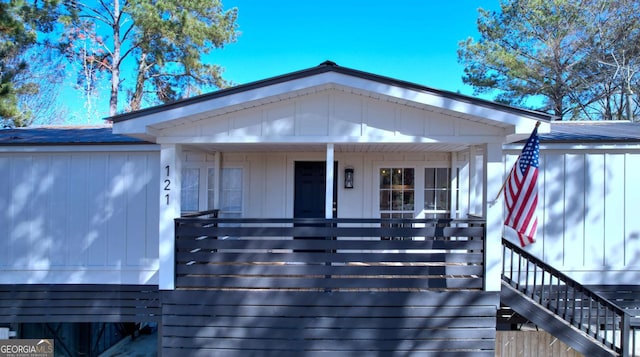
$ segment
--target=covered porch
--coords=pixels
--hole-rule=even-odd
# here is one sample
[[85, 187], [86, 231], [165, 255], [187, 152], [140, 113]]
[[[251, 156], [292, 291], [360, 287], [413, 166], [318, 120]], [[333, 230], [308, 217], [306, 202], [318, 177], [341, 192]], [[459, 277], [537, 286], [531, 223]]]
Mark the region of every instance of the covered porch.
[[[320, 143], [311, 145], [261, 144], [250, 149], [221, 144], [175, 145], [183, 167], [201, 167], [202, 162], [220, 166], [214, 177], [213, 212], [202, 212], [204, 217], [184, 216], [173, 221], [171, 243], [172, 261], [160, 271], [161, 282], [168, 267], [173, 270], [171, 289], [161, 290], [163, 312], [161, 347], [164, 355], [203, 355], [219, 353], [273, 355], [380, 354], [467, 355], [494, 356], [499, 289], [492, 286], [500, 273], [500, 261], [490, 262], [501, 257], [500, 248], [488, 250], [484, 183], [489, 145], [462, 146], [458, 152], [436, 151], [436, 144], [374, 145], [357, 149], [357, 145]], [[446, 173], [446, 191], [447, 210], [428, 210], [425, 187], [405, 187], [408, 172], [414, 182], [426, 182], [428, 173]], [[310, 182], [299, 182], [299, 166], [310, 163], [322, 169], [308, 173]], [[402, 192], [398, 205], [393, 203], [394, 192]], [[306, 202], [300, 210], [296, 201], [301, 194]], [[401, 177], [394, 183], [393, 173], [384, 181], [389, 169]], [[238, 192], [245, 199], [232, 203]], [[404, 199], [408, 192], [414, 194], [411, 202]], [[351, 169], [353, 182], [345, 182]], [[500, 154], [496, 163], [503, 169]], [[217, 218], [206, 217], [215, 212]]]
[[[344, 152], [344, 145], [332, 144], [316, 145], [325, 148], [324, 152], [300, 146], [300, 152], [278, 151], [280, 145], [258, 145], [263, 152], [223, 151], [218, 144], [215, 151], [195, 149], [188, 145], [175, 145], [168, 151], [177, 151], [172, 155], [185, 161], [163, 162], [165, 177], [160, 206], [161, 219], [160, 226], [172, 235], [160, 234], [161, 260], [163, 251], [176, 255], [177, 243], [175, 239], [177, 226], [167, 224], [174, 218], [197, 215], [200, 210], [214, 210], [218, 219], [240, 219], [224, 223], [225, 227], [232, 226], [275, 228], [290, 227], [293, 231], [283, 231], [281, 235], [287, 239], [309, 237], [335, 237], [339, 240], [355, 236], [342, 234], [340, 230], [350, 226], [361, 227], [359, 238], [371, 238], [380, 241], [422, 240], [456, 235], [442, 235], [442, 230], [422, 230], [415, 234], [403, 230], [424, 228], [434, 224], [438, 227], [459, 227], [470, 219], [486, 228], [487, 213], [494, 209], [498, 216], [496, 237], [502, 238], [502, 205], [489, 202], [485, 173], [491, 173], [488, 157], [488, 145], [467, 147], [464, 151], [455, 152], [415, 150], [425, 145], [400, 145], [401, 151], [380, 145], [374, 151]], [[503, 168], [501, 156], [497, 155], [493, 174], [501, 184]], [[171, 269], [175, 256], [167, 256], [167, 263], [159, 272], [162, 286], [164, 268]], [[500, 258], [498, 244], [494, 258], [482, 249], [482, 262]], [[500, 268], [500, 260], [492, 264], [482, 264], [483, 276], [494, 266]], [[171, 288], [175, 288], [175, 274], [170, 274], [169, 279]], [[176, 177], [171, 177], [172, 167], [181, 167]], [[289, 249], [297, 250], [296, 244], [306, 244], [298, 240]], [[488, 240], [483, 232], [483, 249]], [[227, 232], [228, 237], [237, 237], [237, 234]], [[373, 228], [368, 235], [361, 233]], [[483, 281], [481, 288], [488, 288]]]

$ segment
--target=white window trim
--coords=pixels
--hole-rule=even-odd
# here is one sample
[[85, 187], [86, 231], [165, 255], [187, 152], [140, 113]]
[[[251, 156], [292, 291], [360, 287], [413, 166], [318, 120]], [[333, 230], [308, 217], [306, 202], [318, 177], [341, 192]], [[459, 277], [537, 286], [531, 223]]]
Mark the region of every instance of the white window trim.
[[[451, 163], [435, 162], [427, 162], [423, 165], [419, 165], [414, 162], [397, 161], [389, 162], [380, 161], [373, 164], [372, 183], [374, 216], [381, 217], [380, 204], [380, 189], [379, 182], [380, 178], [379, 173], [381, 168], [410, 168], [414, 169], [414, 217], [418, 219], [424, 219], [427, 213], [430, 214], [435, 213], [424, 209], [425, 173], [425, 168], [447, 168], [451, 169], [450, 185], [454, 185], [458, 178], [456, 174], [459, 164], [452, 168]], [[456, 197], [454, 191], [453, 186], [450, 186], [450, 191], [451, 209], [450, 214], [454, 216], [459, 209], [453, 199]], [[462, 184], [459, 188], [458, 196], [466, 196], [462, 192], [463, 187]], [[444, 211], [440, 213], [450, 213]]]
[[202, 170], [200, 167], [192, 166], [183, 166], [181, 169], [181, 185], [184, 185], [186, 182], [185, 178], [185, 174], [184, 174], [186, 170], [195, 169], [199, 169], [198, 186], [198, 191], [197, 195], [198, 201], [198, 206], [197, 210], [183, 210], [182, 206], [186, 201], [185, 191], [182, 186], [180, 189], [181, 199], [181, 206], [180, 208], [181, 214], [190, 213], [201, 211], [200, 207], [202, 203], [201, 186], [202, 178]]
[[[199, 169], [198, 206], [198, 211], [205, 211], [209, 209], [208, 198], [208, 173], [209, 169], [213, 169], [217, 177], [220, 173], [215, 162], [203, 161], [205, 162], [183, 162], [182, 170], [195, 168]], [[181, 213], [189, 213], [194, 211], [184, 211]]]
[[245, 164], [234, 163], [229, 165], [221, 165], [219, 170], [217, 171], [218, 177], [217, 184], [219, 185], [215, 188], [218, 196], [220, 213], [223, 213], [221, 206], [222, 190], [222, 171], [225, 169], [242, 169], [242, 192], [241, 203], [242, 207], [240, 213], [240, 217], [245, 217], [247, 210], [247, 202], [249, 194], [249, 187], [248, 182], [249, 182], [247, 165]]

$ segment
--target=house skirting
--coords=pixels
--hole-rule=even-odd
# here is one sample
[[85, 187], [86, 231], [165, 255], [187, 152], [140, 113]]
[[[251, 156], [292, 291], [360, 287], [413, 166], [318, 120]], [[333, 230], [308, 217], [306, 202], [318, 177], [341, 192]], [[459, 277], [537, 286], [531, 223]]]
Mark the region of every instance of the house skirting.
[[158, 285], [126, 285], [104, 284], [18, 284], [14, 285], [0, 285], [0, 323], [65, 323], [88, 322], [158, 322], [160, 318], [160, 305], [158, 289]]
[[333, 354], [360, 356], [374, 354], [392, 355], [493, 356], [495, 352], [496, 330], [496, 313], [499, 302], [499, 293], [473, 290], [388, 292], [382, 291], [277, 291], [255, 290], [237, 291], [215, 290], [158, 290], [157, 286], [127, 285], [0, 285], [0, 323], [159, 322], [159, 351], [162, 356], [258, 355], [263, 356], [307, 356]]
[[209, 356], [214, 355], [237, 356], [290, 356], [341, 355], [362, 356], [366, 355], [495, 356], [496, 314], [499, 298], [499, 292], [469, 291], [361, 292], [326, 292], [174, 290], [161, 292], [162, 308], [162, 329], [161, 346], [162, 356]]

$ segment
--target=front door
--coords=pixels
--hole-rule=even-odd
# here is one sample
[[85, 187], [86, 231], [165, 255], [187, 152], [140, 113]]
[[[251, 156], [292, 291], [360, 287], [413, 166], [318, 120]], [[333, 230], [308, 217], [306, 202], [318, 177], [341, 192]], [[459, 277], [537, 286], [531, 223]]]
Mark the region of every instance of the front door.
[[[326, 178], [326, 163], [315, 161], [300, 161], [295, 163], [294, 196], [294, 218], [325, 218]], [[337, 208], [336, 204], [337, 192], [337, 181], [334, 176], [333, 213], [333, 218], [337, 217]], [[294, 239], [332, 239], [332, 237], [294, 237]], [[324, 252], [324, 250], [310, 250], [302, 249], [294, 251], [301, 252]], [[312, 224], [296, 224], [296, 226], [316, 226]], [[337, 172], [337, 162], [334, 166], [334, 172]]]
[[[294, 218], [325, 218], [326, 178], [326, 163], [322, 161], [295, 161], [294, 196]], [[334, 163], [334, 170], [333, 211], [333, 218], [337, 217], [337, 163]]]
[[325, 178], [326, 170], [325, 163], [321, 161], [296, 161], [295, 168], [293, 214], [293, 218], [324, 218], [325, 194]]

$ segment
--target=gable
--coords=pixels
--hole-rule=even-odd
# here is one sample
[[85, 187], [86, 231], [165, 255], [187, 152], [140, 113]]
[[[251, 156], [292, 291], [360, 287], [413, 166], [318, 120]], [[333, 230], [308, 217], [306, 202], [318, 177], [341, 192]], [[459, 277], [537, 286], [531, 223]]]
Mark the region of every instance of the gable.
[[433, 108], [412, 106], [378, 98], [373, 98], [333, 88], [251, 108], [205, 118], [195, 121], [161, 129], [156, 132], [158, 143], [205, 143], [209, 142], [224, 143], [259, 142], [371, 142], [424, 143], [455, 142], [476, 143], [498, 140], [507, 134], [508, 126], [492, 125], [482, 121], [458, 118]]
[[270, 142], [280, 138], [286, 142], [290, 140], [304, 142], [305, 138], [327, 142], [372, 142], [389, 140], [393, 142], [458, 142], [479, 143], [513, 141], [529, 134], [537, 121], [542, 121], [541, 133], [548, 132], [548, 115], [481, 100], [333, 65], [324, 64], [317, 67], [222, 90], [198, 97], [114, 117], [114, 132], [161, 143], [194, 143], [205, 141], [239, 142], [241, 136], [245, 141]]

